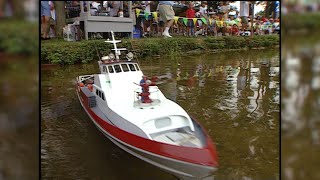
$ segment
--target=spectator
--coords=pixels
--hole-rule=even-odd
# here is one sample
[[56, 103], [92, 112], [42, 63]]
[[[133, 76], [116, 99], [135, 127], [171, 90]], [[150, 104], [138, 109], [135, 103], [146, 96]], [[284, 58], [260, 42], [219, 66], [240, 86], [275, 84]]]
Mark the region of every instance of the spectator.
[[53, 1], [49, 1], [50, 8], [51, 12], [51, 16], [49, 22], [50, 26], [49, 35], [50, 38], [54, 38], [55, 36], [55, 31], [56, 19], [55, 8], [54, 3]]
[[110, 15], [111, 17], [115, 17], [118, 16], [118, 13], [120, 9], [120, 1], [111, 1], [110, 4], [111, 8], [110, 11]]
[[274, 33], [275, 31], [276, 25], [273, 19], [274, 18], [270, 18], [269, 20], [271, 29], [271, 33]]
[[97, 1], [93, 1], [91, 2], [92, 8], [93, 8], [98, 10], [99, 8], [100, 3], [96, 2]]
[[216, 21], [216, 17], [215, 12], [210, 12], [209, 14], [210, 18], [209, 16], [208, 29], [209, 27], [208, 31], [209, 30], [208, 32], [213, 35], [217, 36], [217, 32]]
[[246, 31], [248, 26], [248, 22], [249, 10], [249, 2], [247, 1], [240, 1], [240, 15], [242, 27], [242, 32]]
[[259, 22], [260, 22], [260, 21], [256, 19], [254, 21], [254, 26], [253, 24], [254, 31], [256, 35], [260, 35], [262, 33], [260, 32], [261, 26]]
[[[208, 19], [207, 4], [207, 2], [206, 1], [202, 1], [201, 4], [199, 12], [200, 13], [200, 17], [202, 17], [206, 19], [207, 22], [209, 18]], [[202, 20], [198, 20], [198, 23], [202, 30], [202, 35], [207, 35], [207, 24], [203, 23]]]
[[228, 18], [228, 15], [230, 10], [230, 6], [228, 2], [226, 1], [222, 2], [221, 1], [220, 11], [224, 13], [223, 15], [225, 20], [229, 19]]
[[50, 7], [49, 2], [50, 1], [41, 1], [41, 28], [43, 35], [41, 37], [42, 40], [46, 40], [50, 39], [48, 35], [49, 31], [49, 22], [51, 15]]
[[[161, 32], [165, 31], [164, 30], [164, 26], [165, 24], [161, 17], [161, 16], [158, 16], [157, 20], [158, 24], [158, 35], [160, 33], [161, 36]], [[158, 14], [159, 15], [159, 3], [158, 3], [156, 11]]]
[[143, 32], [143, 37], [147, 37], [146, 36], [148, 33], [148, 29], [150, 28], [151, 20], [152, 22], [152, 17], [150, 11], [151, 13], [150, 9], [150, 5], [151, 1], [142, 1], [142, 8], [144, 12], [145, 16], [147, 14], [149, 15], [144, 17], [146, 18], [143, 18], [143, 28], [144, 34]]
[[162, 19], [165, 23], [165, 29], [162, 34], [165, 37], [173, 37], [169, 34], [169, 30], [170, 28], [173, 24], [174, 20], [174, 16], [175, 14], [172, 6], [174, 5], [173, 1], [160, 1], [159, 4], [159, 9], [160, 15]]
[[234, 23], [231, 29], [231, 35], [234, 36], [239, 36], [239, 29], [237, 25], [235, 24]]
[[224, 17], [223, 19], [224, 13], [219, 11], [218, 14], [218, 18], [216, 22], [217, 26], [217, 33], [221, 32], [223, 37], [224, 36], [227, 34], [225, 34], [226, 32], [226, 23]]
[[188, 18], [187, 25], [187, 32], [188, 36], [193, 36], [194, 34], [194, 24], [192, 19], [188, 19], [191, 18], [195, 18], [195, 13], [196, 13], [194, 9], [194, 5], [193, 3], [189, 3], [189, 7], [186, 12], [186, 17]]
[[90, 15], [92, 16], [96, 16], [97, 14], [97, 8], [95, 8], [92, 4], [91, 2], [90, 7]]

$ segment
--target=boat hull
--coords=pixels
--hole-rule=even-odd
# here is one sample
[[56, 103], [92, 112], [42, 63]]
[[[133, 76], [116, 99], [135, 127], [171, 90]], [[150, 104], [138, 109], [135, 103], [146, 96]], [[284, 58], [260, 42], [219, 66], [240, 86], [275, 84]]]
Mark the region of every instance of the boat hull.
[[174, 175], [182, 179], [195, 178], [199, 179], [211, 175], [216, 170], [217, 164], [217, 160], [215, 148], [211, 142], [210, 138], [207, 139], [208, 147], [204, 148], [196, 148], [175, 146], [147, 139], [125, 131], [105, 121], [97, 116], [83, 99], [86, 97], [79, 98], [83, 96], [79, 87], [77, 92], [80, 103], [95, 125], [103, 134], [115, 144], [127, 152]]

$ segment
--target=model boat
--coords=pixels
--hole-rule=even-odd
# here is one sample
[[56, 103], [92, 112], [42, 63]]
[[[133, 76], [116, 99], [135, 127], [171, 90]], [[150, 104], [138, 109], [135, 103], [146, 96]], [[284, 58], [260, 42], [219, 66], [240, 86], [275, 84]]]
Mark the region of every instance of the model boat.
[[109, 139], [118, 146], [129, 153], [143, 160], [175, 175], [180, 178], [193, 178], [200, 179], [209, 176], [216, 170], [218, 165], [217, 158], [217, 154], [215, 146], [203, 127], [182, 108], [176, 103], [166, 98], [156, 84], [150, 80], [141, 80], [144, 75], [137, 62], [133, 62], [133, 54], [129, 52], [124, 59], [120, 60], [121, 52], [124, 48], [117, 48], [117, 43], [122, 42], [115, 39], [112, 31], [112, 39], [105, 42], [113, 43], [115, 54], [110, 54], [101, 58], [98, 62], [100, 71], [98, 74], [84, 75], [77, 77], [77, 85], [76, 89], [78, 97], [82, 106], [96, 127]]

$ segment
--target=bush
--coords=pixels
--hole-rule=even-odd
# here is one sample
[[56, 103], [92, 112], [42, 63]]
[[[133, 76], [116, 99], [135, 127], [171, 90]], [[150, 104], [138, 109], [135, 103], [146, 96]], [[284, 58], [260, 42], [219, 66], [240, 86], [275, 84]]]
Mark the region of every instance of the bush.
[[[265, 35], [267, 36], [241, 37], [232, 37], [234, 36], [222, 37], [193, 38], [181, 37], [176, 37], [168, 39], [160, 38], [134, 39], [123, 39], [119, 46], [120, 47], [126, 47], [129, 51], [134, 51], [136, 56], [141, 57], [156, 55], [175, 55], [190, 52], [209, 52], [213, 50], [253, 48], [260, 47], [269, 47], [279, 45], [279, 35]], [[87, 63], [93, 60], [97, 60], [98, 56], [109, 54], [114, 45], [107, 43], [102, 40], [92, 40], [76, 42], [67, 42], [61, 39], [56, 40], [42, 41], [41, 48], [41, 62], [43, 63], [66, 64]]]
[[293, 29], [292, 30], [304, 29], [303, 28], [310, 30], [315, 30], [319, 28], [320, 26], [320, 20], [319, 22], [320, 17], [320, 13], [307, 13], [303, 14], [289, 14], [287, 15], [282, 17], [283, 26], [282, 26], [285, 31]]
[[39, 31], [38, 33], [39, 26], [38, 24], [30, 23], [21, 20], [9, 19], [7, 20], [2, 20], [0, 24], [0, 52], [12, 53], [17, 54], [33, 55], [38, 53], [39, 49]]

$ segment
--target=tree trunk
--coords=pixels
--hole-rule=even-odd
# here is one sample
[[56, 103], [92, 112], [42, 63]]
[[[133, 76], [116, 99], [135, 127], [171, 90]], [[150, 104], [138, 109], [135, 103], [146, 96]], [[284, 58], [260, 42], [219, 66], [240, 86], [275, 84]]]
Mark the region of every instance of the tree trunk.
[[63, 36], [63, 28], [66, 24], [65, 6], [65, 2], [63, 1], [54, 1], [55, 8], [56, 12], [56, 24], [55, 28], [56, 36], [62, 38]]
[[269, 12], [270, 2], [268, 1], [266, 2], [265, 13], [265, 17], [268, 18], [269, 18]]

